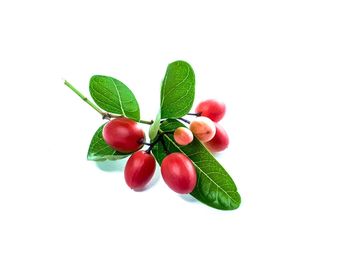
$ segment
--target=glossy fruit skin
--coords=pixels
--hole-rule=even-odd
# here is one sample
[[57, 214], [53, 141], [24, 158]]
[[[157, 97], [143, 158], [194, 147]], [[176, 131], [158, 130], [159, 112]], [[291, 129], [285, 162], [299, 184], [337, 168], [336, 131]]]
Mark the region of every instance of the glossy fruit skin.
[[209, 118], [201, 116], [194, 119], [190, 124], [190, 129], [195, 136], [201, 141], [203, 142], [207, 142], [211, 140], [215, 135], [216, 130], [214, 122], [212, 122]]
[[136, 122], [130, 119], [124, 117], [120, 117], [110, 121], [104, 126], [102, 134], [105, 141], [108, 145], [115, 149], [119, 152], [124, 153], [129, 153], [134, 152], [141, 148], [144, 144], [140, 143], [144, 140], [145, 136], [144, 131], [138, 126]]
[[197, 176], [196, 171], [192, 162], [188, 157], [183, 154], [179, 153], [171, 153], [163, 159], [161, 166], [161, 173], [164, 180], [167, 185], [174, 191], [180, 194], [186, 194], [192, 192], [196, 185], [197, 180]]
[[227, 133], [221, 125], [217, 123], [215, 123], [216, 129], [216, 133], [212, 140], [209, 140], [211, 141], [205, 143], [205, 146], [212, 152], [220, 152], [224, 150], [228, 147], [229, 143], [229, 138]]
[[149, 182], [152, 178], [154, 174], [156, 166], [155, 158], [151, 154], [144, 151], [137, 151], [129, 158], [127, 162], [124, 170], [124, 174], [125, 180], [127, 184], [131, 189], [138, 190], [142, 190]]
[[212, 121], [217, 122], [221, 120], [224, 116], [226, 111], [226, 107], [224, 103], [218, 101], [213, 99], [208, 99], [210, 100], [201, 101], [203, 102], [199, 103], [195, 110], [195, 112], [200, 114], [200, 116], [204, 116], [210, 118]]
[[178, 145], [184, 146], [187, 145], [193, 141], [193, 133], [187, 128], [183, 127], [179, 127], [175, 130], [174, 135], [174, 139]]

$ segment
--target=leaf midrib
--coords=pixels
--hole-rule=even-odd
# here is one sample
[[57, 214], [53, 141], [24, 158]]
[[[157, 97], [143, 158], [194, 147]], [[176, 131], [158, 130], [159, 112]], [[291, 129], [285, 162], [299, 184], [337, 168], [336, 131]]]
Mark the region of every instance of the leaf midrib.
[[[214, 181], [198, 166], [197, 166], [195, 162], [192, 163], [209, 179], [214, 185], [228, 196], [230, 200], [234, 203], [236, 202], [227, 192]], [[167, 134], [164, 134], [165, 138], [166, 136], [168, 140], [180, 151], [187, 156], [185, 152], [183, 152], [181, 148], [177, 147], [179, 146], [175, 144]], [[161, 129], [159, 130], [162, 132], [164, 132]]]
[[[187, 71], [185, 78], [184, 78], [177, 84], [165, 94], [165, 91], [163, 94], [161, 105], [162, 107], [164, 102], [166, 96], [170, 94], [170, 93], [176, 89], [176, 87], [177, 87], [183, 83], [188, 79], [190, 73], [190, 69], [188, 65], [186, 65]], [[164, 84], [162, 88], [165, 87], [167, 78], [168, 78], [168, 74], [166, 74], [165, 78], [163, 84], [164, 82]]]
[[116, 85], [114, 80], [112, 80], [113, 86], [114, 86], [117, 93], [118, 98], [122, 112], [122, 115], [125, 116], [126, 116], [125, 113], [121, 99], [119, 91], [117, 86]]
[[[165, 87], [168, 76], [168, 74], [166, 74], [166, 75], [163, 82], [162, 89], [162, 91], [164, 87]], [[163, 106], [165, 95], [163, 90], [163, 95], [161, 101], [161, 108]]]

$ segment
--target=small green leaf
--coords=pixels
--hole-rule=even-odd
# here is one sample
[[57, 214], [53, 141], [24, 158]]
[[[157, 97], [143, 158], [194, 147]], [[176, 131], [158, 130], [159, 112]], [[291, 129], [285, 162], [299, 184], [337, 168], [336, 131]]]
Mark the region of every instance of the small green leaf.
[[185, 115], [189, 112], [192, 107], [194, 99], [195, 93], [195, 77], [194, 72], [192, 68], [187, 62], [183, 61], [176, 61], [168, 65], [166, 73], [162, 84], [161, 91], [161, 118], [177, 118], [181, 117]]
[[160, 110], [157, 114], [155, 119], [153, 123], [150, 127], [149, 132], [149, 136], [151, 140], [151, 141], [156, 138], [160, 125]]
[[140, 112], [138, 103], [133, 93], [125, 84], [118, 80], [107, 76], [96, 75], [91, 77], [89, 86], [91, 95], [96, 104], [101, 108], [106, 111], [112, 113], [119, 114], [137, 121], [140, 120]]
[[[173, 138], [173, 134], [164, 134], [165, 146], [170, 153], [175, 152], [180, 152], [188, 156], [192, 161], [196, 169], [197, 175], [197, 184], [194, 191], [190, 194], [200, 201], [212, 207], [223, 210], [232, 210], [239, 207], [241, 199], [234, 182], [227, 172], [207, 149], [202, 145], [200, 141], [195, 138], [192, 143], [186, 146], [181, 146], [177, 145]], [[160, 165], [162, 161], [166, 156], [165, 150], [163, 147], [162, 143], [158, 142], [151, 151]], [[160, 129], [163, 132], [172, 131], [178, 127], [185, 126], [176, 120], [167, 120], [161, 124]]]
[[129, 154], [119, 153], [108, 145], [105, 142], [102, 135], [102, 131], [105, 124], [103, 124], [95, 133], [91, 141], [88, 152], [87, 157], [88, 160], [95, 161], [116, 160], [125, 158], [131, 154]]

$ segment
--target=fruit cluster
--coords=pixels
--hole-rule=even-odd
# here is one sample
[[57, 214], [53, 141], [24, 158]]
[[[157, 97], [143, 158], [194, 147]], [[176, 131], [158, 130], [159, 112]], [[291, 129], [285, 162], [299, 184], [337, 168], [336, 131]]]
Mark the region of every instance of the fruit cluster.
[[[197, 200], [213, 208], [224, 210], [233, 210], [239, 208], [241, 201], [241, 197], [233, 180], [229, 174], [210, 152], [220, 152], [228, 147], [229, 139], [225, 130], [218, 122], [224, 117], [226, 109], [224, 104], [215, 100], [207, 100], [202, 102], [195, 108], [195, 112], [190, 113], [195, 97], [195, 76], [194, 71], [190, 64], [185, 61], [178, 60], [168, 64], [161, 86], [158, 112], [154, 120], [142, 120], [139, 104], [133, 92], [122, 82], [114, 77], [99, 75], [94, 75], [90, 78], [89, 89], [93, 102], [85, 96], [71, 84], [65, 80], [66, 85], [86, 103], [108, 121], [100, 126], [94, 134], [91, 140], [87, 155], [88, 160], [93, 161], [118, 160], [129, 157], [124, 172], [126, 182], [129, 187], [135, 190], [143, 189], [150, 181], [154, 174], [157, 162], [161, 167], [161, 174], [166, 184], [174, 191], [181, 194], [189, 193]], [[138, 124], [149, 125], [148, 141], [143, 130]], [[149, 147], [143, 149], [144, 145]]]
[[[121, 153], [130, 153], [134, 152], [128, 160], [125, 167], [124, 174], [126, 183], [131, 189], [140, 190], [146, 186], [153, 176], [156, 168], [156, 160], [150, 152], [156, 142], [148, 143], [149, 147], [146, 151], [140, 150], [145, 144], [145, 136], [144, 132], [136, 122], [130, 119], [123, 117], [119, 117], [109, 121], [103, 128], [103, 138], [109, 146]], [[196, 108], [196, 112], [192, 114], [197, 117], [190, 122], [182, 119], [187, 123], [189, 122], [189, 129], [185, 127], [177, 127], [173, 133], [174, 139], [178, 145], [185, 146], [191, 143], [194, 136], [202, 142], [211, 152], [218, 152], [227, 148], [229, 141], [227, 133], [217, 122], [221, 120], [225, 113], [225, 105], [215, 100], [207, 100], [200, 103]], [[174, 191], [181, 194], [191, 193], [196, 185], [197, 179], [196, 171], [191, 160], [185, 155], [181, 153], [171, 153], [165, 157], [161, 164], [161, 174], [166, 184]]]

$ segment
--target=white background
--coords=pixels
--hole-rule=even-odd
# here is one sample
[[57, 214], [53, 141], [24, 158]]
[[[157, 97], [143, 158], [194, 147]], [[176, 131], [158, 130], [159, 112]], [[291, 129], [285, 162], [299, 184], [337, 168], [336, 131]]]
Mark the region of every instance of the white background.
[[[349, 105], [350, 93], [350, 10], [348, 1], [312, 1], [308, 0], [282, 1], [6, 1], [0, 2], [0, 111], [2, 123], [0, 133], [0, 262], [250, 262], [349, 262], [350, 224], [349, 208], [350, 144]], [[218, 211], [169, 191], [158, 174], [145, 192], [133, 192], [125, 185], [122, 171], [125, 161], [98, 166], [85, 160], [90, 138], [103, 120], [64, 85], [62, 79], [67, 79], [84, 93], [88, 93], [88, 80], [94, 74], [112, 75], [126, 83], [134, 92], [139, 101], [143, 119], [153, 119], [158, 107], [160, 83], [168, 63], [181, 58], [191, 63], [196, 73], [196, 104], [201, 99], [216, 98], [226, 102], [228, 111], [222, 123], [229, 132], [231, 140], [230, 148], [218, 157], [235, 181], [242, 196], [242, 205], [238, 210], [227, 212]]]

